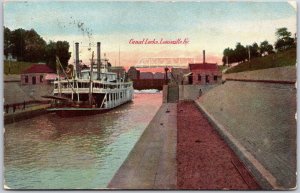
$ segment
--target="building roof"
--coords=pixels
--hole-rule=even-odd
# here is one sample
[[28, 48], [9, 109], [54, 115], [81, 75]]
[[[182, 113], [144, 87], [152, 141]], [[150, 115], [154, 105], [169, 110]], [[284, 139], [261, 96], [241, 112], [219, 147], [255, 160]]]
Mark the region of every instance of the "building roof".
[[192, 70], [199, 70], [197, 69], [206, 70], [218, 70], [218, 67], [216, 63], [203, 63], [205, 64], [201, 63], [190, 63], [189, 65], [189, 69]]
[[54, 70], [51, 69], [51, 68], [44, 64], [32, 64], [31, 66], [22, 72], [22, 74], [33, 73], [55, 73]]
[[[156, 73], [158, 72], [165, 73], [165, 67], [147, 67], [141, 68], [143, 67], [139, 67], [135, 69], [139, 70], [142, 74], [142, 72], [149, 72]], [[171, 68], [173, 67], [169, 67], [169, 70], [173, 69]]]

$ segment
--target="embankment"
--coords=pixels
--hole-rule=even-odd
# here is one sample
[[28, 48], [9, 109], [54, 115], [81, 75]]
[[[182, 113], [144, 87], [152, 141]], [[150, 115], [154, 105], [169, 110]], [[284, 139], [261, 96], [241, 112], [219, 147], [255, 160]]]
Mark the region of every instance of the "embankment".
[[41, 115], [47, 113], [47, 111], [46, 109], [51, 105], [47, 104], [39, 104], [41, 105], [36, 105], [32, 107], [25, 109], [26, 110], [21, 110], [17, 111], [14, 113], [5, 114], [4, 117], [4, 124], [8, 124], [19, 121], [32, 118], [33, 117]]
[[243, 80], [262, 81], [268, 82], [287, 83], [292, 83], [296, 81], [296, 66], [288, 66], [286, 67], [280, 67], [267, 69], [261, 70], [250, 71], [235, 73], [228, 74], [224, 74], [222, 77], [223, 80]]
[[[226, 81], [226, 83], [212, 89], [195, 102], [208, 113], [205, 113], [219, 125], [221, 125], [223, 130], [231, 135], [241, 147], [238, 148], [243, 149], [251, 155], [254, 161], [258, 161], [260, 168], [250, 168], [262, 173], [262, 177], [266, 177], [271, 183], [271, 188], [280, 189], [290, 189], [295, 188], [296, 184], [296, 122], [295, 118], [296, 108], [296, 92], [295, 85], [287, 83], [282, 84], [282, 81], [295, 81], [296, 69], [292, 70], [289, 67], [285, 68], [278, 68], [247, 72], [232, 74], [230, 78], [237, 80], [243, 77], [244, 81]], [[258, 82], [265, 80], [273, 80], [275, 83], [267, 82]], [[256, 80], [260, 80], [257, 82], [252, 82]], [[257, 173], [257, 171], [252, 172]]]
[[211, 89], [217, 86], [218, 85], [210, 85], [179, 85], [179, 100], [193, 100], [197, 99], [200, 95], [200, 91], [202, 95], [203, 94], [207, 92]]
[[44, 84], [28, 85], [22, 85], [20, 81], [20, 75], [5, 75], [4, 78], [4, 104], [8, 104], [21, 103], [29, 101], [37, 100], [41, 101], [49, 100], [41, 97], [42, 96], [51, 94], [53, 90], [53, 85]]

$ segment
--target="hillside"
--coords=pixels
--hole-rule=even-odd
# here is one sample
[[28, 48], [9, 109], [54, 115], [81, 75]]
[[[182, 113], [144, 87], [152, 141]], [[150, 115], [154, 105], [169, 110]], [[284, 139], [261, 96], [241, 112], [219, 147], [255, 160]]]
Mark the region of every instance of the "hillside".
[[242, 63], [229, 69], [225, 72], [226, 74], [246, 71], [250, 71], [270, 68], [288, 66], [292, 66], [296, 64], [296, 49], [292, 49], [282, 52], [280, 52], [263, 57], [258, 58], [254, 58], [249, 62]]
[[[28, 67], [32, 65], [32, 63], [28, 62], [14, 62], [12, 61], [10, 65], [10, 74], [19, 74], [24, 70], [28, 68]], [[4, 64], [4, 74], [8, 74], [9, 72], [9, 61], [5, 61], [3, 62]]]

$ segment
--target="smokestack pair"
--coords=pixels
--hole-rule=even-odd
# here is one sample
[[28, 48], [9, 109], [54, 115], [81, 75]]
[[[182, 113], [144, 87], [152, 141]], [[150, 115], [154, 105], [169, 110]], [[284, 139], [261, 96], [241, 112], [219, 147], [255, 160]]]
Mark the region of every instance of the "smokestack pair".
[[203, 50], [203, 64], [205, 64], [205, 50]]
[[[97, 79], [100, 79], [100, 75], [101, 63], [101, 42], [97, 42]], [[77, 75], [79, 78], [80, 73], [79, 60], [79, 44], [77, 41], [75, 44], [75, 62]]]

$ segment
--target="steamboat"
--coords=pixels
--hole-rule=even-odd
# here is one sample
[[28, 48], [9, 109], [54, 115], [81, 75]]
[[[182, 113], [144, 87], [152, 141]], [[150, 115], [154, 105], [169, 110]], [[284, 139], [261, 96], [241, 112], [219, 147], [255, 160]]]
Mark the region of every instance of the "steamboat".
[[94, 62], [94, 51], [92, 54], [91, 64], [89, 68], [82, 68], [79, 62], [79, 43], [75, 43], [75, 69], [73, 65], [69, 65], [65, 71], [63, 68], [58, 57], [56, 59], [58, 79], [54, 81], [54, 87], [53, 94], [49, 96], [43, 96], [43, 97], [52, 99], [51, 107], [47, 111], [55, 112], [60, 116], [64, 117], [88, 115], [102, 113], [117, 107], [132, 100], [133, 98], [133, 83], [129, 81], [126, 75], [120, 75], [114, 72], [110, 72], [110, 66], [107, 58], [101, 59], [101, 43], [97, 41], [97, 62]]

